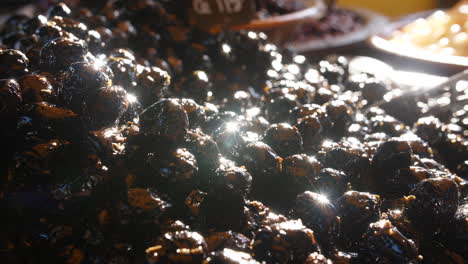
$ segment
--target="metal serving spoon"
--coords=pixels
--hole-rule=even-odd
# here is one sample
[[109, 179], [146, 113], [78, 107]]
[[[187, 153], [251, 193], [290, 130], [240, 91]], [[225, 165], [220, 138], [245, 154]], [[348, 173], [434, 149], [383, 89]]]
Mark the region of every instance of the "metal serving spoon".
[[[455, 87], [458, 82], [464, 80], [468, 80], [468, 69], [461, 72], [449, 78], [445, 81], [433, 87], [425, 89], [421, 89], [421, 87], [416, 87], [408, 89], [397, 95], [393, 97], [381, 100], [367, 107], [379, 107], [383, 105], [391, 102], [400, 98], [407, 97], [417, 96], [425, 94], [429, 96], [437, 94], [444, 91], [448, 87], [450, 90], [451, 94], [456, 95]], [[468, 98], [464, 100], [458, 102], [464, 102], [468, 101]], [[451, 98], [454, 99], [456, 98]]]

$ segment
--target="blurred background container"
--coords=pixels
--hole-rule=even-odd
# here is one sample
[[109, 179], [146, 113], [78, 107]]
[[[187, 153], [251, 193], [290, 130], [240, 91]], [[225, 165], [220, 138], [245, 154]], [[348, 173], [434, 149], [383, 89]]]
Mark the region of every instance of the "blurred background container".
[[352, 7], [359, 7], [368, 8], [381, 13], [388, 16], [392, 17], [396, 17], [406, 15], [412, 13], [433, 9], [442, 7], [446, 7], [453, 6], [458, 0], [404, 0], [406, 1], [398, 0], [338, 0], [338, 3], [343, 6]]
[[[411, 13], [423, 11], [437, 8], [453, 6], [458, 0], [335, 0], [342, 6], [367, 8], [391, 17], [396, 17], [406, 15]], [[57, 0], [0, 0], [0, 10], [7, 11], [17, 8], [22, 5], [34, 3], [44, 8], [52, 2], [60, 2]], [[80, 0], [61, 0], [70, 3], [76, 3]], [[95, 2], [105, 2], [102, 0], [95, 0]], [[88, 2], [93, 2], [93, 0], [84, 0]], [[181, 0], [173, 0], [176, 1], [183, 1]]]

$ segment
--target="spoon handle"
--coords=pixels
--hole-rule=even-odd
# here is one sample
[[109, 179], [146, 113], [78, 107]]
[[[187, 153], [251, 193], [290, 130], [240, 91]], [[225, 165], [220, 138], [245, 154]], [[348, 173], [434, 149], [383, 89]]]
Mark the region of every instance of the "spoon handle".
[[397, 96], [393, 97], [389, 100], [385, 100], [385, 99], [379, 101], [369, 106], [369, 108], [374, 107], [379, 107], [392, 101], [396, 99], [404, 97], [422, 95], [426, 93], [435, 93], [441, 91], [446, 87], [450, 87], [452, 95], [456, 93], [453, 91], [455, 88], [456, 83], [462, 80], [468, 80], [468, 69], [454, 75], [445, 81], [435, 86], [428, 89], [423, 89], [425, 90], [418, 88], [414, 89], [410, 89], [406, 91], [403, 92]]

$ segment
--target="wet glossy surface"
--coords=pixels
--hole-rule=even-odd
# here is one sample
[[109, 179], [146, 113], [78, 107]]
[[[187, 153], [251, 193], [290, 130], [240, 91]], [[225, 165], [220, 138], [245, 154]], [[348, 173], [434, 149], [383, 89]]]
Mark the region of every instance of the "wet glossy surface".
[[210, 34], [185, 26], [171, 14], [168, 1], [118, 2], [87, 9], [54, 6], [49, 17], [15, 17], [7, 23], [0, 36], [6, 47], [0, 50], [3, 77], [0, 81], [0, 207], [5, 214], [0, 220], [0, 258], [8, 263], [144, 263], [206, 263], [421, 263], [455, 263], [462, 258], [468, 188], [467, 175], [466, 111], [448, 112], [446, 105], [463, 102], [467, 90], [461, 84], [441, 94], [438, 100], [426, 95], [406, 99], [394, 105], [368, 108], [371, 103], [397, 91], [379, 76], [371, 74], [350, 74], [348, 58], [330, 55], [317, 64], [311, 64], [304, 57], [270, 44], [264, 34], [251, 32]]

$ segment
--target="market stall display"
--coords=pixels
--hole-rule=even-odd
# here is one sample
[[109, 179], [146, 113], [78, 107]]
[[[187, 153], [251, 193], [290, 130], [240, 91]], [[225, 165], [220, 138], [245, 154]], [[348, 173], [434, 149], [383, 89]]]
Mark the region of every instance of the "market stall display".
[[423, 94], [375, 107], [376, 103], [397, 92], [395, 84], [378, 74], [351, 71], [349, 58], [333, 55], [313, 64], [305, 57], [270, 43], [265, 34], [251, 31], [228, 31], [211, 34], [189, 25], [170, 12], [171, 1], [110, 1], [102, 8], [69, 8], [64, 4], [53, 5], [46, 14], [33, 16], [14, 16], [7, 20], [0, 33], [0, 136], [0, 205], [4, 213], [0, 219], [0, 258], [7, 263], [381, 263], [446, 263], [463, 261], [468, 225], [468, 153], [466, 112], [433, 111], [467, 96], [468, 90], [459, 83], [442, 91], [437, 100]]

